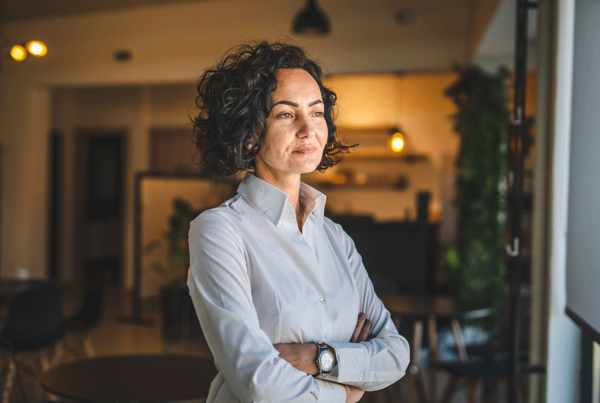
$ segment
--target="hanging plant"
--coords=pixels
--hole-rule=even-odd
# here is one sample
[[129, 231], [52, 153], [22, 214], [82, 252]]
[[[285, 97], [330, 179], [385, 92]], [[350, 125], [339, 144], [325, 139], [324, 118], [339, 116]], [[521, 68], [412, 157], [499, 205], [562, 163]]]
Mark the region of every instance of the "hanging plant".
[[447, 256], [447, 271], [450, 289], [459, 301], [470, 304], [487, 305], [497, 309], [504, 286], [506, 267], [504, 248], [506, 198], [506, 183], [509, 130], [509, 92], [507, 84], [508, 70], [502, 69], [495, 75], [488, 74], [479, 68], [471, 66], [463, 69], [457, 69], [459, 79], [445, 91], [445, 95], [451, 98], [459, 111], [453, 116], [455, 132], [460, 136], [460, 147], [456, 161], [457, 174], [456, 181], [457, 237]]

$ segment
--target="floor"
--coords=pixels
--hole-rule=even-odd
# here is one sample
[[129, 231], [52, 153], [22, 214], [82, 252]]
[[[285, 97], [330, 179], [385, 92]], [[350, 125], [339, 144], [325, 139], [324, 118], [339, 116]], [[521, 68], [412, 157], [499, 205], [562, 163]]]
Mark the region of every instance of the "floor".
[[[102, 321], [96, 329], [91, 332], [90, 337], [96, 356], [124, 354], [149, 354], [172, 353], [194, 354], [210, 358], [211, 353], [203, 339], [188, 340], [164, 343], [161, 333], [161, 321], [158, 299], [147, 299], [142, 306], [142, 318], [150, 320], [151, 324], [133, 324], [122, 319], [131, 315], [131, 299], [129, 293], [115, 288], [108, 290], [105, 308]], [[407, 376], [388, 390], [370, 393], [366, 393], [361, 402], [405, 402], [408, 383]], [[39, 402], [45, 400], [55, 400], [56, 398], [44, 392], [35, 378], [24, 377], [28, 395], [28, 402]], [[77, 310], [82, 295], [75, 290], [66, 290], [63, 294], [63, 307], [66, 318]], [[437, 382], [437, 394], [440, 395], [447, 379], [443, 374], [439, 374]], [[77, 358], [67, 352], [60, 357], [60, 362], [67, 362]], [[465, 395], [462, 391], [454, 396], [453, 403], [465, 401]]]

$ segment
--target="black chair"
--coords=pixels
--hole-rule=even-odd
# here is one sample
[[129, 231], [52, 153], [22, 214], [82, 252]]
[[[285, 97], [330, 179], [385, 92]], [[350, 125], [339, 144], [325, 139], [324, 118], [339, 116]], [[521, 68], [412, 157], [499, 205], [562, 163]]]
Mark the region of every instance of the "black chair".
[[47, 289], [28, 291], [18, 295], [11, 305], [1, 334], [2, 338], [10, 340], [15, 351], [19, 352], [25, 350], [35, 350], [49, 346], [57, 341], [64, 335], [65, 327], [58, 289], [54, 287]]
[[17, 296], [10, 306], [6, 321], [0, 335], [2, 354], [6, 356], [10, 366], [14, 368], [1, 382], [9, 382], [12, 389], [2, 391], [8, 396], [19, 391], [14, 389], [14, 382], [9, 380], [7, 376], [14, 376], [17, 380], [17, 387], [22, 388], [22, 382], [18, 365], [17, 354], [25, 358], [30, 354], [34, 357], [27, 364], [22, 358], [22, 372], [27, 373], [37, 379], [40, 373], [55, 364], [58, 354], [55, 348], [52, 363], [49, 362], [47, 356], [48, 348], [58, 346], [65, 330], [61, 304], [58, 290], [55, 286], [42, 289], [23, 292]]
[[71, 337], [76, 339], [76, 349], [69, 344], [67, 348], [76, 355], [82, 355], [79, 353], [83, 350], [85, 356], [90, 357], [95, 356], [93, 347], [88, 335], [100, 322], [103, 310], [105, 291], [111, 279], [110, 273], [103, 271], [96, 274], [93, 279], [87, 286], [86, 292], [81, 307], [77, 313], [66, 321], [66, 330]]
[[15, 357], [15, 353], [14, 348], [8, 339], [0, 339], [0, 393], [1, 391], [2, 402], [8, 401], [12, 403], [16, 403], [27, 402], [27, 397], [20, 373], [19, 364]]
[[[508, 293], [505, 293], [502, 300], [501, 313], [496, 324], [496, 332], [491, 335], [492, 342], [481, 344], [466, 344], [466, 350], [469, 360], [465, 362], [457, 361], [442, 361], [434, 363], [435, 367], [448, 373], [450, 377], [442, 396], [441, 403], [448, 403], [458, 387], [461, 379], [466, 381], [467, 387], [467, 403], [472, 402], [475, 397], [477, 384], [483, 384], [483, 391], [484, 401], [489, 401], [496, 397], [498, 388], [508, 377], [508, 342], [509, 338], [508, 327]], [[520, 335], [518, 357], [521, 363], [520, 370], [522, 374], [537, 372], [543, 372], [543, 368], [536, 366], [526, 366], [529, 355], [529, 331], [531, 299], [528, 290], [522, 290], [520, 296], [520, 306], [519, 317]], [[522, 395], [525, 395], [525, 384], [523, 381], [520, 386]]]

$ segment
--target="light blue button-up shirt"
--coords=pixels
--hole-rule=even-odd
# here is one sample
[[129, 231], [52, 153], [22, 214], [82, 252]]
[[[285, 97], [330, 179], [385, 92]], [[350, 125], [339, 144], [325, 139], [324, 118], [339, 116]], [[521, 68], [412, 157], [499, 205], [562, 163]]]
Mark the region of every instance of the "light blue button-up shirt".
[[[300, 203], [305, 213], [303, 231], [299, 231], [296, 215], [286, 193], [249, 173], [238, 188], [238, 194], [218, 207], [205, 212], [192, 221], [189, 235], [190, 261], [188, 284], [193, 302], [208, 344], [214, 356], [219, 373], [211, 385], [207, 403], [258, 402], [344, 402], [346, 394], [341, 384], [351, 385], [367, 391], [384, 388], [402, 377], [409, 363], [409, 347], [407, 341], [398, 334], [389, 313], [374, 292], [373, 287], [353, 242], [340, 226], [324, 216], [326, 196], [306, 184], [301, 184]], [[280, 343], [308, 343], [314, 341], [323, 341], [335, 349], [338, 365], [326, 379], [319, 380], [297, 369], [280, 357], [273, 345]], [[364, 312], [372, 324], [373, 339], [360, 343], [349, 343], [360, 312]]]

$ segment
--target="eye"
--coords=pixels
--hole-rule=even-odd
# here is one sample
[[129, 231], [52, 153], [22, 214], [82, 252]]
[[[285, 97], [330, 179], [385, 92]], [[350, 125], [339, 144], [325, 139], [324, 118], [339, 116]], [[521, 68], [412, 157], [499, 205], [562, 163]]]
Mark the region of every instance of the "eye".
[[313, 114], [318, 117], [323, 117], [324, 115], [325, 114], [321, 111], [317, 111]]
[[279, 117], [284, 118], [291, 118], [293, 116], [292, 113], [288, 112], [284, 112], [277, 116]]

